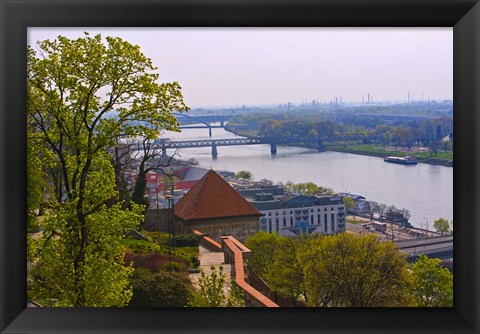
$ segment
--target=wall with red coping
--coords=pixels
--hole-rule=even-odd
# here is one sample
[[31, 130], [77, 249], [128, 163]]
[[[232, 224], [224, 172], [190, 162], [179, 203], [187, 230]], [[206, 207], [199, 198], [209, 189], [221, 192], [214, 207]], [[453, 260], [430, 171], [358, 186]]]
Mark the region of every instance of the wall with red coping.
[[237, 286], [244, 290], [247, 298], [246, 299], [255, 306], [260, 307], [279, 307], [279, 306], [260, 292], [251, 286], [245, 281], [244, 262], [244, 257], [249, 257], [251, 251], [232, 236], [222, 236], [222, 246], [225, 256], [225, 263], [233, 263], [232, 270], [232, 274], [234, 275]]
[[204, 237], [200, 240], [200, 244], [201, 244], [208, 249], [212, 251], [218, 252], [222, 252], [222, 248], [221, 244], [220, 244], [211, 238], [207, 236], [203, 235], [204, 234], [197, 230], [193, 230], [193, 233], [197, 235], [203, 236]]

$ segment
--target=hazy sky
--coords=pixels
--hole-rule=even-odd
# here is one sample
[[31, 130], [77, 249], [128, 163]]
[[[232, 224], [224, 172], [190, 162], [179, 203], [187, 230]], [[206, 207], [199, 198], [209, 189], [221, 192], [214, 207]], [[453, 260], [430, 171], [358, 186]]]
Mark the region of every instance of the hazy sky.
[[53, 39], [59, 35], [75, 38], [82, 36], [84, 31], [94, 34], [100, 33], [104, 36], [118, 36], [141, 47], [142, 52], [156, 64], [162, 82], [180, 82], [186, 103], [191, 107], [213, 106], [296, 103], [306, 100], [330, 101], [335, 96], [342, 97], [344, 102], [362, 100], [362, 95], [372, 94], [374, 101], [404, 100], [410, 90], [410, 98], [416, 100], [423, 99], [453, 99], [453, 28], [97, 28], [29, 28], [28, 35], [29, 44], [33, 45], [38, 40]]

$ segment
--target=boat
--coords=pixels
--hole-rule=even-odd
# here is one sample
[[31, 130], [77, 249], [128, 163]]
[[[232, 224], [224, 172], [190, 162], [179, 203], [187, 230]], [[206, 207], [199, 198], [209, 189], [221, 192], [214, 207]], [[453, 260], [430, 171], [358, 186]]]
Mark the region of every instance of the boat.
[[392, 156], [388, 156], [384, 158], [384, 161], [387, 162], [402, 164], [409, 165], [413, 165], [417, 164], [417, 161], [415, 157], [407, 156], [402, 157]]

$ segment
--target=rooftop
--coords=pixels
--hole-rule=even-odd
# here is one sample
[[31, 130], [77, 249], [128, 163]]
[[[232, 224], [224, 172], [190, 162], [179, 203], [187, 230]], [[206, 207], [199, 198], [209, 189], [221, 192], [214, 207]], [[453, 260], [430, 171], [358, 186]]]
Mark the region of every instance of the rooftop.
[[215, 172], [210, 170], [185, 194], [175, 207], [175, 215], [180, 219], [186, 221], [209, 219], [227, 218], [251, 216], [256, 216], [258, 217], [262, 215], [256, 208], [245, 199]]

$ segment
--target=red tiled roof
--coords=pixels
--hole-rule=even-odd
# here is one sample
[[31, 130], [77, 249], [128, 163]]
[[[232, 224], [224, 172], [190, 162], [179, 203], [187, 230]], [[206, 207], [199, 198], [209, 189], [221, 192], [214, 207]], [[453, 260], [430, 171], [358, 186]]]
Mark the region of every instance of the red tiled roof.
[[179, 218], [185, 221], [208, 219], [254, 216], [258, 217], [263, 215], [246, 200], [214, 171], [210, 170], [207, 174], [194, 185], [180, 200], [175, 206], [175, 215]]
[[[177, 181], [175, 184], [175, 189], [180, 190], [191, 189], [198, 181], [196, 180], [194, 181]], [[157, 189], [158, 192], [162, 192], [164, 189], [164, 183], [159, 183]]]

